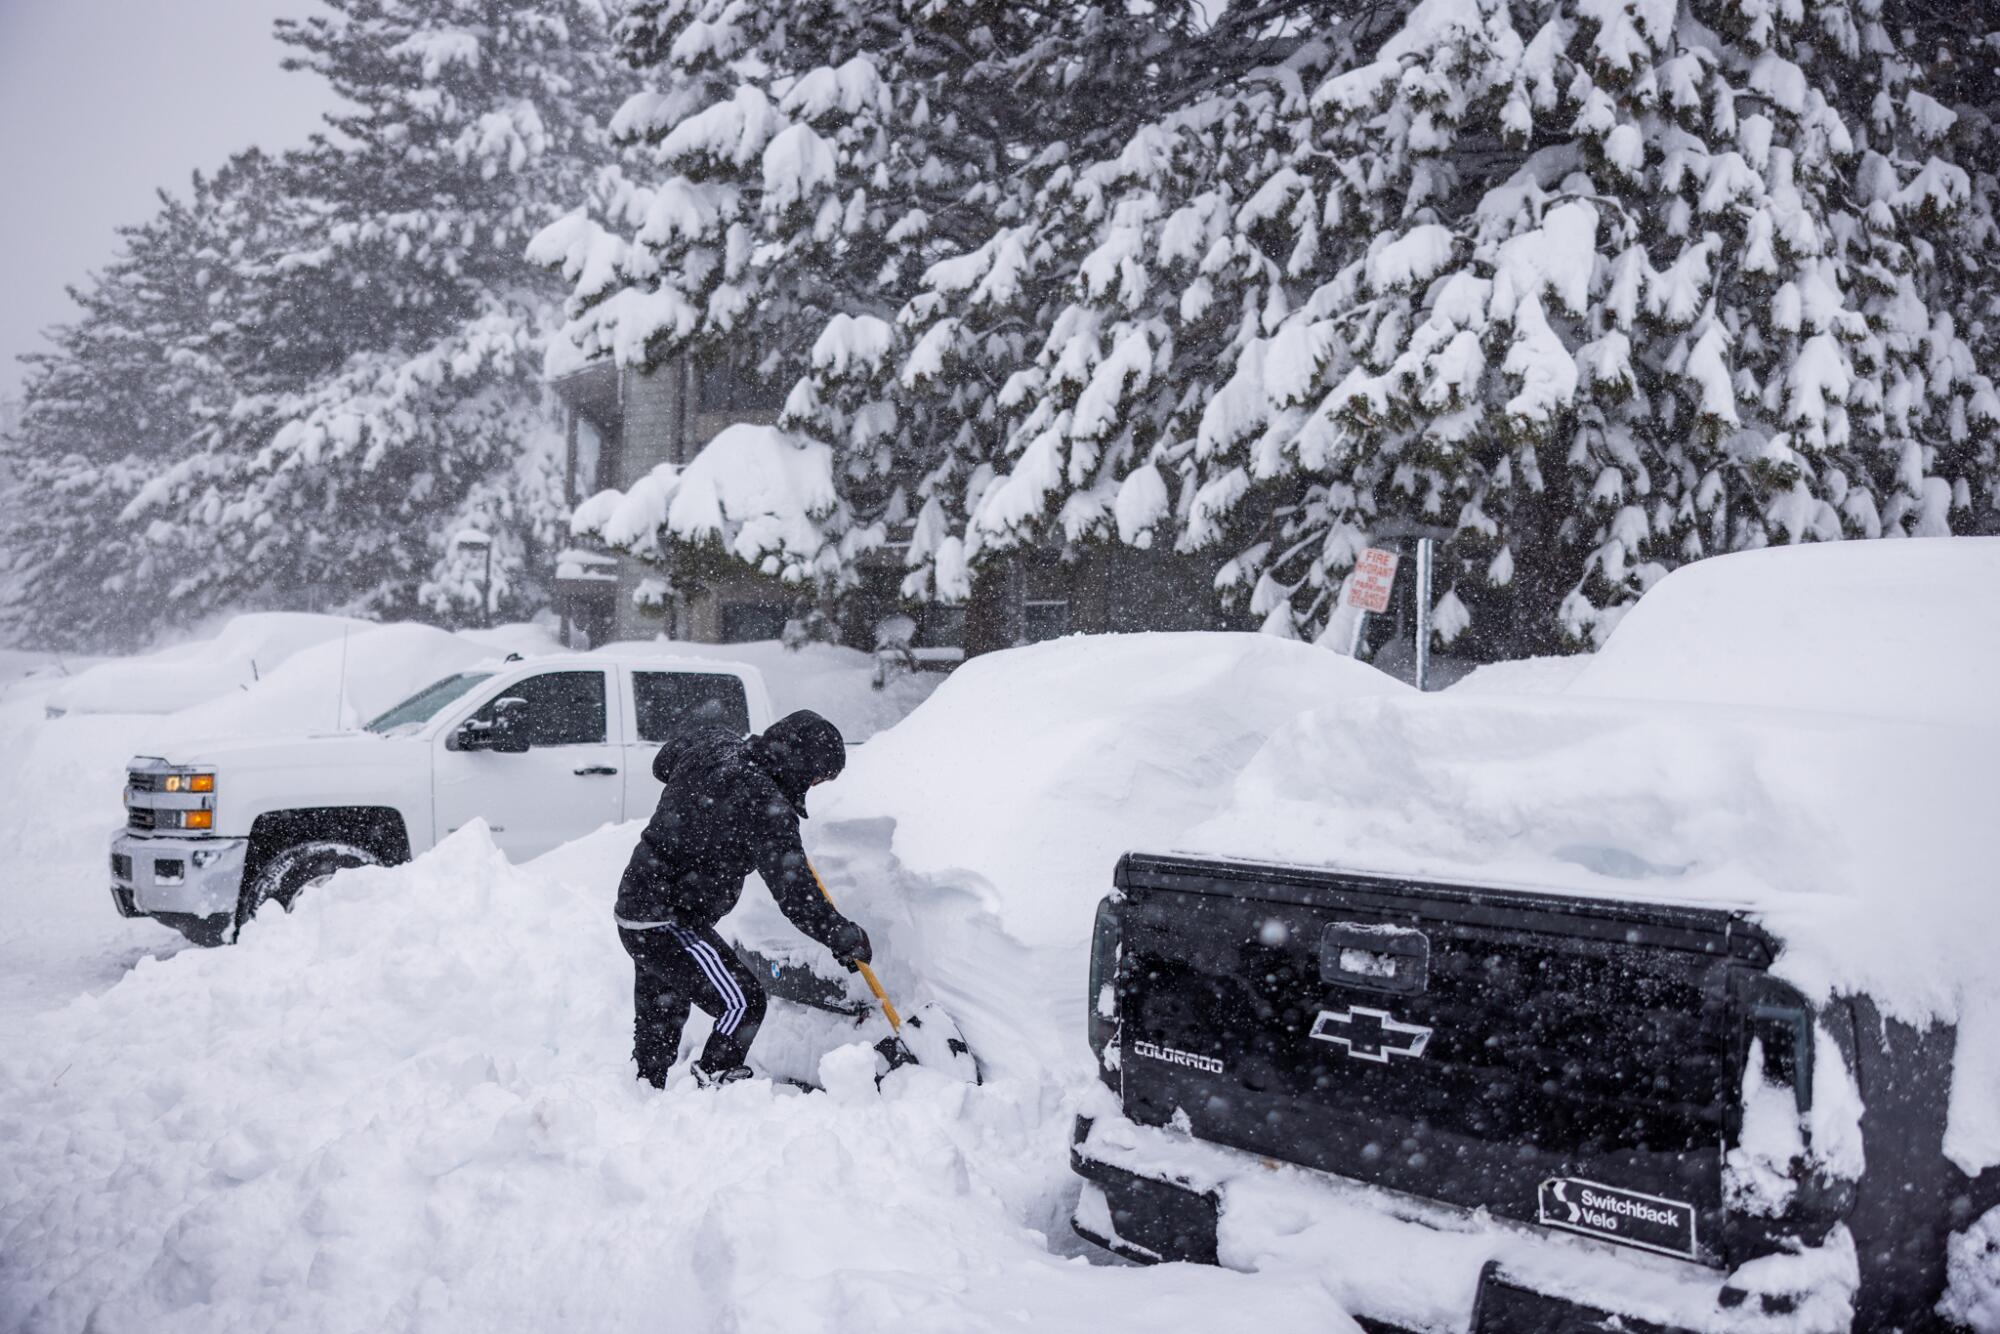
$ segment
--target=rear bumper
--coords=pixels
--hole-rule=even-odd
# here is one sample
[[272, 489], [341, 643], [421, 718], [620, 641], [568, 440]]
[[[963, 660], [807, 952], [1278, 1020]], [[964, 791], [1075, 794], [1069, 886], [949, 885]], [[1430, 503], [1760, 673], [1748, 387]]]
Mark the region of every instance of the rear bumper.
[[1851, 1329], [1856, 1270], [1853, 1246], [1840, 1228], [1818, 1249], [1759, 1260], [1735, 1274], [1393, 1194], [1329, 1175], [1257, 1157], [1112, 1115], [1078, 1119], [1072, 1142], [1072, 1168], [1086, 1181], [1072, 1226], [1086, 1239], [1137, 1262], [1200, 1261], [1248, 1270], [1309, 1269], [1370, 1328], [1460, 1334], [1682, 1330], [1732, 1334], [1830, 1334]]
[[248, 839], [151, 837], [122, 832], [113, 838], [111, 847], [112, 893], [121, 915], [210, 918], [233, 914], [238, 904], [248, 844]]

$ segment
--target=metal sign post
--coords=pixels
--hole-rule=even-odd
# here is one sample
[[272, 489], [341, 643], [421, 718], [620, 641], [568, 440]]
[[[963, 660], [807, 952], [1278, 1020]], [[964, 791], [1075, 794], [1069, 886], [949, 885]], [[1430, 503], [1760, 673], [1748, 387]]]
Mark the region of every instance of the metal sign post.
[[1416, 564], [1415, 686], [1420, 691], [1426, 690], [1429, 664], [1432, 612], [1432, 592], [1433, 540], [1427, 536], [1417, 540]]

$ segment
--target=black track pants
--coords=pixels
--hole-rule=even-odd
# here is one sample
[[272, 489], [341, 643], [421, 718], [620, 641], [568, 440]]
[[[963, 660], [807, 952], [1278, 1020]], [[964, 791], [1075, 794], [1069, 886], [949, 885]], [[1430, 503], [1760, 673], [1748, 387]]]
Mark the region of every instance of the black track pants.
[[634, 1007], [634, 1057], [641, 1078], [661, 1088], [678, 1055], [682, 1031], [692, 1003], [715, 1018], [715, 1026], [697, 1063], [711, 1073], [742, 1065], [766, 1012], [766, 995], [761, 983], [712, 927], [694, 929], [668, 924], [642, 929], [620, 928], [620, 938], [635, 964]]

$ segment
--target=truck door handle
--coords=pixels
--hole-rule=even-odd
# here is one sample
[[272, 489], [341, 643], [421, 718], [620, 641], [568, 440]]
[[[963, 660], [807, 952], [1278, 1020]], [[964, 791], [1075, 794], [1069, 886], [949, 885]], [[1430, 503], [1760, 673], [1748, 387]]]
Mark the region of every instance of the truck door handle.
[[615, 767], [602, 765], [579, 767], [572, 772], [579, 776], [614, 776], [619, 772]]

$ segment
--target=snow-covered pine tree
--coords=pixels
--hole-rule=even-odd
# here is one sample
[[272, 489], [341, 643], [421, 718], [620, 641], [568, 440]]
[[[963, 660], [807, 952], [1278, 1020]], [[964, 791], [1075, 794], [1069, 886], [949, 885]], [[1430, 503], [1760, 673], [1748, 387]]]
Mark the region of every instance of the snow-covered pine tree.
[[896, 321], [908, 351], [873, 391], [900, 402], [913, 441], [944, 442], [917, 489], [922, 506], [910, 552], [909, 594], [963, 598], [973, 568], [1027, 547], [1071, 553], [1087, 543], [1118, 541], [1142, 548], [1216, 526], [1226, 512], [1217, 486], [1205, 491], [1192, 453], [1217, 366], [1230, 364], [1261, 322], [1287, 312], [1286, 275], [1317, 255], [1310, 235], [1272, 251], [1264, 232], [1273, 212], [1296, 214], [1308, 206], [1279, 185], [1257, 189], [1258, 179], [1299, 147], [1299, 128], [1286, 114], [1344, 46], [1281, 5], [1230, 7], [1216, 24], [1184, 23], [1170, 34], [1134, 107], [1158, 114], [1128, 135], [1054, 147], [1022, 173], [1028, 201], [1015, 221], [975, 248], [935, 261]]
[[327, 134], [285, 162], [296, 227], [279, 245], [246, 249], [234, 259], [248, 293], [216, 340], [242, 394], [205, 418], [200, 452], [178, 464], [130, 509], [177, 571], [164, 590], [183, 611], [243, 600], [468, 617], [483, 591], [453, 556], [452, 537], [471, 527], [495, 540], [495, 611], [523, 615], [540, 603], [561, 509], [559, 426], [540, 382], [541, 351], [561, 289], [521, 254], [528, 240], [583, 191], [612, 156], [605, 124], [620, 92], [603, 13], [593, 0], [326, 0], [333, 13], [277, 25], [291, 65], [324, 76], [345, 102]]
[[[1953, 115], [1939, 155], [1968, 171], [1969, 194], [1950, 247], [1934, 249], [1929, 258], [1943, 271], [1937, 285], [1943, 294], [1932, 303], [1950, 313], [1954, 331], [1971, 347], [1973, 365], [1991, 377], [2000, 365], [2000, 10], [1976, 0], [1905, 0], [1890, 7], [1887, 22], [1907, 60], [1923, 74], [1932, 95]], [[1950, 466], [1971, 477], [1971, 527], [1978, 532], [2000, 535], [2000, 432], [1967, 430], [1951, 447], [1961, 455]]]
[[[1174, 512], [1182, 547], [1240, 542], [1229, 576], [1272, 630], [1314, 633], [1325, 627], [1341, 576], [1373, 532], [1390, 520], [1449, 529], [1437, 632], [1446, 641], [1474, 625], [1489, 652], [1589, 642], [1667, 568], [1697, 556], [1771, 542], [1934, 532], [1980, 523], [2000, 405], [1974, 346], [1989, 333], [1960, 326], [1970, 268], [1985, 272], [1974, 193], [1951, 111], [1925, 90], [1936, 59], [1907, 56], [1877, 0], [1741, 4], [1683, 0], [1428, 0], [1359, 10], [1348, 25], [1270, 24], [1320, 39], [1142, 129], [1119, 153], [1075, 174], [1122, 190], [1116, 201], [1082, 204], [1094, 241], [1070, 282], [1079, 299], [1041, 325], [1038, 361], [994, 403], [1007, 470], [934, 528], [942, 555], [959, 532], [974, 559], [1028, 524], [1137, 540]], [[1078, 206], [1075, 188], [1038, 197], [1035, 215], [998, 226], [989, 240], [1062, 263], [1063, 212]], [[906, 314], [929, 332], [981, 304], [978, 286], [951, 268]], [[1206, 338], [1226, 354], [1206, 366], [1183, 349]]]
[[[535, 250], [573, 282], [572, 320], [551, 369], [602, 355], [644, 366], [679, 351], [753, 347], [768, 383], [791, 387], [782, 424], [837, 449], [841, 504], [823, 519], [833, 585], [852, 575], [856, 558], [912, 517], [921, 536], [945, 521], [932, 504], [992, 446], [991, 403], [1013, 365], [1033, 359], [1046, 286], [1033, 272], [1041, 258], [1012, 252], [1004, 235], [992, 241], [999, 273], [975, 285], [1005, 307], [974, 337], [935, 336], [922, 348], [895, 321], [939, 259], [976, 250], [1030, 211], [1035, 193], [1069, 161], [1115, 148], [1173, 89], [1209, 76], [1181, 63], [1175, 35], [1192, 30], [1195, 5], [785, 4], [738, 0], [641, 0], [628, 8], [619, 33], [627, 58], [659, 83], [619, 111], [618, 132], [649, 149], [661, 179], [606, 192], [611, 208], [578, 212], [541, 236]], [[904, 378], [951, 383], [921, 415], [905, 416]]]
[[18, 641], [63, 647], [129, 647], [145, 641], [161, 624], [160, 588], [171, 576], [155, 559], [143, 528], [120, 517], [144, 487], [186, 453], [203, 413], [218, 408], [233, 396], [228, 377], [212, 352], [214, 328], [239, 294], [231, 284], [230, 254], [263, 234], [277, 204], [273, 159], [253, 149], [234, 158], [213, 175], [196, 173], [185, 199], [162, 192], [160, 212], [143, 224], [122, 229], [120, 252], [110, 265], [71, 292], [80, 312], [74, 321], [52, 332], [53, 348], [26, 357], [31, 368], [18, 432], [0, 445], [7, 480], [0, 508], [0, 549], [8, 566], [0, 583], [0, 619]]

